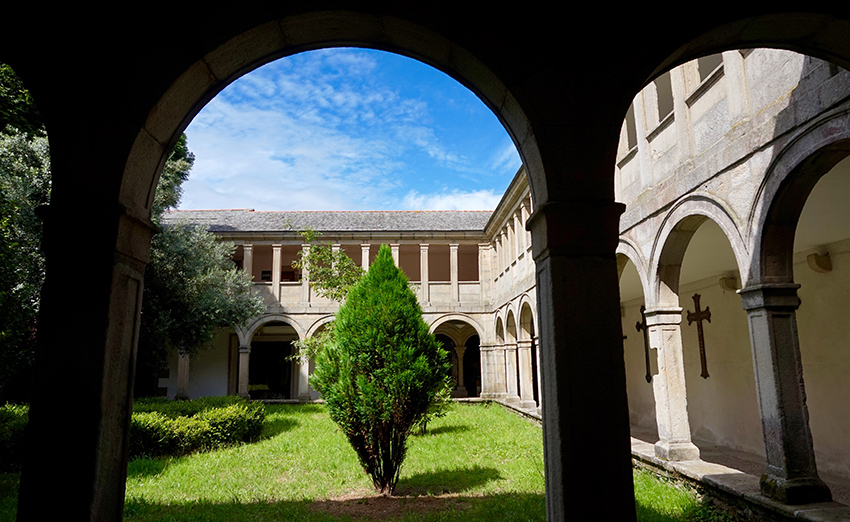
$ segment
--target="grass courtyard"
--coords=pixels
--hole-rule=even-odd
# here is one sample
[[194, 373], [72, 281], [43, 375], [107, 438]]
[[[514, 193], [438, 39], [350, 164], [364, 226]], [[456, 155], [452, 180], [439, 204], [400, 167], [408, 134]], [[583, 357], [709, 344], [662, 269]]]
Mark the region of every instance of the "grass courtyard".
[[[454, 405], [448, 415], [431, 423], [426, 435], [412, 437], [395, 498], [376, 497], [368, 476], [363, 473], [349, 444], [327, 415], [323, 405], [269, 405], [262, 442], [176, 458], [136, 459], [129, 464], [124, 519], [128, 521], [285, 520], [371, 520], [440, 521], [545, 520], [542, 441], [540, 427], [495, 405]], [[693, 492], [638, 471], [635, 476], [639, 521], [719, 521], [708, 508], [702, 506]], [[0, 504], [2, 520], [14, 520], [18, 474], [1, 474], [0, 479]]]

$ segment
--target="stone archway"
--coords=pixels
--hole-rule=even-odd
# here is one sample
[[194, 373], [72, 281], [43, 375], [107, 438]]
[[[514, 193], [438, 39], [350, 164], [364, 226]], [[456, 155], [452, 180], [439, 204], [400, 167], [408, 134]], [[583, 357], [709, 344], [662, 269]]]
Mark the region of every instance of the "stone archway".
[[[50, 210], [45, 211], [48, 278], [44, 291], [37, 380], [43, 385], [33, 400], [31, 420], [36, 445], [48, 446], [51, 424], [76, 424], [75, 453], [62, 471], [49, 455], [32, 455], [23, 469], [19, 518], [41, 520], [67, 516], [117, 520], [121, 515], [130, 404], [126, 383], [132, 381], [134, 337], [151, 232], [147, 209], [161, 159], [183, 126], [220, 85], [275, 55], [328, 45], [368, 45], [400, 51], [447, 70], [482, 96], [507, 126], [529, 170], [536, 213], [531, 219], [538, 278], [544, 396], [564, 407], [545, 409], [547, 515], [556, 520], [587, 505], [587, 516], [634, 519], [623, 368], [609, 354], [622, 349], [614, 253], [621, 207], [612, 200], [613, 147], [626, 107], [641, 84], [674, 64], [722, 49], [766, 45], [793, 49], [850, 66], [846, 7], [818, 7], [828, 15], [765, 15], [759, 6], [733, 10], [703, 10], [683, 24], [681, 12], [613, 15], [600, 5], [587, 19], [606, 19], [605, 45], [588, 47], [583, 31], [564, 31], [563, 20], [525, 5], [506, 18], [501, 11], [447, 3], [380, 5], [352, 0], [338, 3], [339, 11], [329, 12], [327, 3], [264, 3], [221, 10], [169, 5], [167, 18], [157, 4], [135, 11], [133, 17], [92, 16], [86, 11], [23, 5], [15, 23], [0, 35], [1, 58], [15, 67], [43, 104], [53, 147], [54, 189]], [[46, 414], [53, 399], [84, 381], [74, 412]], [[72, 503], [44, 503], [41, 493], [57, 481], [67, 484]], [[641, 54], [609, 68], [611, 49], [624, 49], [633, 41], [642, 41]], [[87, 256], [68, 256], [76, 250], [80, 223], [86, 224]], [[67, 294], [82, 295], [80, 305], [69, 311], [64, 301]], [[33, 34], [42, 35], [44, 46], [19, 45]], [[645, 27], [665, 27], [664, 34], [646, 40]], [[86, 339], [79, 350], [67, 350], [67, 339]], [[586, 451], [590, 439], [603, 451]], [[578, 481], [571, 466], [586, 470]], [[58, 267], [78, 277], [65, 279]], [[595, 485], [603, 481], [608, 485], [603, 494]], [[64, 50], [45, 54], [44, 48]]]
[[455, 388], [452, 393], [452, 397], [467, 397], [480, 395], [482, 379], [479, 346], [480, 333], [472, 323], [474, 322], [456, 318], [448, 319], [444, 318], [431, 326], [431, 331], [450, 353], [452, 364], [452, 378], [455, 383]]

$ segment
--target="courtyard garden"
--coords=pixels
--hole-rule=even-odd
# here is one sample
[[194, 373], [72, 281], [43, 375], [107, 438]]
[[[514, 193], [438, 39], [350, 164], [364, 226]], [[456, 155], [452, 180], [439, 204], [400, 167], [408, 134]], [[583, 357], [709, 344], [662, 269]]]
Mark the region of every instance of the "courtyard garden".
[[[543, 454], [540, 426], [495, 404], [452, 404], [445, 416], [429, 422], [426, 433], [409, 438], [409, 449], [394, 496], [380, 496], [358, 462], [356, 455], [343, 433], [331, 420], [324, 404], [266, 405], [262, 435], [255, 442], [231, 443], [217, 449], [203, 449], [186, 455], [151, 457], [139, 453], [129, 463], [124, 519], [128, 521], [285, 520], [375, 520], [442, 521], [545, 520]], [[635, 483], [639, 521], [724, 521], [701, 502], [694, 491], [636, 470]], [[0, 473], [0, 520], [14, 520], [19, 473]], [[222, 416], [206, 413], [201, 417], [217, 419]]]

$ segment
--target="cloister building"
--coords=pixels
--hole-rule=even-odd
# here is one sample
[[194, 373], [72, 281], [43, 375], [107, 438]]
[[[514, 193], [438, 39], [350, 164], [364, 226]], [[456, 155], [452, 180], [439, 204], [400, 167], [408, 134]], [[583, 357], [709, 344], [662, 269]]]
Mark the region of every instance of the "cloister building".
[[[173, 145], [199, 110], [235, 79], [281, 56], [324, 47], [363, 46], [404, 54], [436, 67], [470, 88], [502, 122], [522, 157], [530, 196], [525, 215], [506, 204], [467, 238], [446, 230], [435, 237], [393, 235], [401, 264], [427, 249], [428, 284], [419, 288], [426, 309], [449, 297], [443, 320], [430, 316], [438, 334], [459, 320], [477, 330], [482, 393], [502, 393], [498, 378], [488, 378], [505, 348], [505, 396], [509, 394], [513, 345], [521, 375], [528, 339], [537, 341], [547, 520], [636, 520], [631, 457], [697, 476], [795, 520], [850, 520], [850, 508], [828, 500], [838, 488], [827, 474], [848, 474], [848, 255], [846, 159], [850, 154], [850, 8], [841, 2], [789, 9], [775, 2], [729, 6], [679, 5], [667, 9], [587, 3], [578, 17], [531, 5], [487, 6], [435, 0], [427, 3], [306, 0], [298, 3], [254, 2], [216, 9], [189, 4], [151, 4], [126, 12], [21, 3], [0, 36], [0, 60], [15, 69], [37, 103], [50, 137], [52, 189], [49, 207], [42, 209], [46, 278], [42, 292], [29, 431], [30, 447], [22, 466], [17, 519], [119, 520], [122, 516], [139, 315], [152, 234], [151, 206], [158, 177]], [[249, 341], [284, 342], [321, 325], [285, 315], [284, 295], [304, 307], [304, 291], [276, 270], [299, 244], [277, 233], [241, 238], [243, 267], [250, 269], [278, 315], [221, 350], [228, 391], [240, 386]], [[719, 446], [764, 458], [756, 472], [744, 473], [702, 460]], [[453, 244], [459, 261], [490, 256], [489, 276], [452, 275]], [[329, 230], [327, 238], [356, 254], [377, 241]], [[68, 426], [62, 467], [54, 453], [56, 426]], [[479, 325], [467, 296], [488, 292]], [[533, 284], [519, 291], [506, 289], [533, 267]], [[468, 394], [475, 385], [467, 377], [466, 347], [457, 367]], [[74, 408], [54, 408], [57, 398], [74, 396]], [[303, 373], [285, 393], [303, 394]], [[449, 282], [441, 280], [448, 248]], [[515, 395], [528, 389], [519, 377]], [[63, 501], [45, 501], [46, 490]]]
[[319, 395], [309, 387], [310, 366], [288, 359], [293, 354], [292, 341], [314, 335], [332, 319], [340, 304], [318, 295], [307, 274], [291, 267], [305, 245], [298, 231], [309, 229], [322, 233], [318, 239], [347, 254], [357, 264], [367, 270], [381, 243], [390, 245], [395, 262], [408, 277], [423, 309], [423, 317], [451, 354], [456, 397], [483, 397], [499, 399], [523, 409], [537, 411], [540, 395], [538, 369], [539, 354], [535, 333], [536, 298], [530, 235], [525, 226], [531, 207], [527, 175], [521, 168], [495, 211], [388, 211], [256, 212], [252, 210], [168, 211], [163, 222], [167, 224], [185, 223], [203, 226], [237, 246], [234, 261], [255, 281], [253, 291], [263, 296], [267, 311], [242, 328], [220, 329], [211, 349], [190, 360], [175, 353], [167, 376], [160, 379], [161, 392], [172, 398], [232, 394], [268, 399], [316, 399]]

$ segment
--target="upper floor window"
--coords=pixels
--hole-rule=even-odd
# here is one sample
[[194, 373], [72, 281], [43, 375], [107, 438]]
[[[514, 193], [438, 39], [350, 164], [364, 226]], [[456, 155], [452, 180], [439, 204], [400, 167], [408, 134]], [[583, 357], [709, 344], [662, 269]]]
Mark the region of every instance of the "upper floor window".
[[673, 112], [673, 98], [670, 72], [668, 71], [657, 78], [654, 82], [656, 88], [658, 111], [658, 121], [661, 122], [669, 115]]
[[626, 127], [627, 149], [630, 150], [637, 146], [637, 138], [634, 108], [634, 103], [629, 105], [625, 120]]
[[715, 70], [722, 64], [722, 54], [714, 54], [709, 56], [698, 58], [698, 69], [700, 78], [700, 82], [702, 82]]

